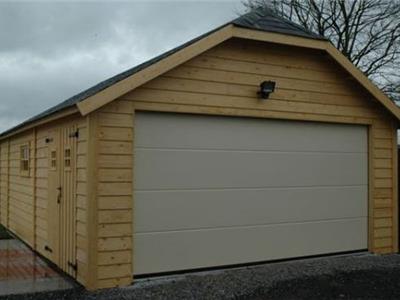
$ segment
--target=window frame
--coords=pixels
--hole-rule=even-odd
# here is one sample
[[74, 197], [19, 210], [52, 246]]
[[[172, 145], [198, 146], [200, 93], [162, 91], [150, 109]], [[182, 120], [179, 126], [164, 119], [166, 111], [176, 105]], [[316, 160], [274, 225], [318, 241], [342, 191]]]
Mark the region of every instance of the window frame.
[[63, 159], [64, 167], [64, 171], [70, 171], [72, 167], [72, 151], [71, 147], [68, 146], [64, 148]]
[[50, 148], [49, 151], [49, 170], [52, 171], [57, 171], [58, 163], [57, 154], [58, 156], [57, 149], [55, 148]]
[[30, 157], [31, 153], [30, 148], [30, 144], [28, 143], [23, 143], [25, 144], [21, 144], [19, 148], [19, 167], [20, 175], [24, 177], [29, 177], [30, 175]]

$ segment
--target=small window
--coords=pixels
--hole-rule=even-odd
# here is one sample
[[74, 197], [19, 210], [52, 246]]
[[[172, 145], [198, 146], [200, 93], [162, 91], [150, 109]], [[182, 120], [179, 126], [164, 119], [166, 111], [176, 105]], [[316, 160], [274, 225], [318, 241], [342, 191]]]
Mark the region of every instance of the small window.
[[25, 176], [29, 176], [30, 160], [30, 156], [29, 145], [27, 144], [20, 146], [20, 171], [21, 175]]
[[51, 170], [56, 170], [57, 166], [57, 154], [56, 150], [51, 150], [50, 155], [50, 166]]
[[70, 169], [71, 165], [71, 150], [70, 148], [66, 148], [64, 152], [64, 166], [66, 170]]

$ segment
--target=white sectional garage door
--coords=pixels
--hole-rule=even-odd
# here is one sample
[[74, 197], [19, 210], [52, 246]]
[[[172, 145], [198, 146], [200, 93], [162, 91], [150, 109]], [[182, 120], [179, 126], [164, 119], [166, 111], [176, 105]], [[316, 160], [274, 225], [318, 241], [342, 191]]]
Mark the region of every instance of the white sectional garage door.
[[145, 274], [228, 265], [363, 249], [367, 248], [367, 202], [368, 196], [367, 127], [357, 126], [241, 118], [159, 113], [137, 113], [135, 120], [135, 157], [134, 166], [135, 182], [134, 207], [134, 274]]

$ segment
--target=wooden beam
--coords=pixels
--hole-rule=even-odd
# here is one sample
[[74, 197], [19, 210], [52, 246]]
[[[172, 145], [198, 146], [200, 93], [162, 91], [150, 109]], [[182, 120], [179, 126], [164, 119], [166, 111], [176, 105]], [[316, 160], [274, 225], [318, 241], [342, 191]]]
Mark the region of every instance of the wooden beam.
[[368, 126], [368, 252], [374, 252], [374, 212], [374, 169], [375, 171], [374, 164], [374, 142], [373, 132], [376, 126], [372, 125]]
[[87, 116], [87, 144], [86, 161], [87, 183], [87, 205], [86, 209], [87, 215], [87, 262], [86, 287], [90, 290], [95, 290], [97, 287], [97, 242], [98, 221], [97, 202], [98, 176], [97, 168], [98, 152], [98, 117], [96, 112]]
[[33, 148], [31, 160], [33, 159], [33, 163], [31, 169], [33, 173], [32, 175], [33, 187], [33, 237], [33, 241], [32, 245], [34, 250], [36, 250], [36, 245], [37, 237], [36, 233], [37, 225], [36, 219], [37, 209], [37, 201], [36, 188], [37, 180], [36, 173], [37, 167], [36, 169], [37, 164], [36, 159], [37, 161], [37, 131], [36, 127], [34, 128], [33, 129], [33, 141], [32, 146]]
[[399, 217], [398, 194], [398, 154], [397, 131], [397, 122], [392, 121], [392, 127], [392, 154], [393, 158], [392, 167], [393, 165], [392, 172], [392, 201], [393, 229], [392, 234], [393, 242], [393, 252], [397, 253], [399, 250], [399, 230], [398, 221]]
[[328, 43], [330, 43], [325, 40], [316, 40], [314, 39], [295, 36], [276, 33], [257, 30], [247, 29], [238, 27], [234, 27], [232, 31], [233, 37], [261, 41], [265, 42], [281, 44], [285, 45], [316, 49], [325, 50]]
[[59, 112], [34, 122], [28, 124], [5, 135], [0, 137], [0, 141], [8, 138], [17, 134], [33, 128], [50, 122], [55, 120], [69, 116], [73, 114], [79, 113], [78, 107], [74, 106], [73, 107], [66, 109], [62, 110]]
[[182, 49], [175, 53], [126, 78], [122, 80], [77, 104], [78, 107], [82, 115], [86, 115], [119, 97], [164, 73], [185, 62], [211, 48], [232, 37], [232, 25], [227, 25], [219, 30]]

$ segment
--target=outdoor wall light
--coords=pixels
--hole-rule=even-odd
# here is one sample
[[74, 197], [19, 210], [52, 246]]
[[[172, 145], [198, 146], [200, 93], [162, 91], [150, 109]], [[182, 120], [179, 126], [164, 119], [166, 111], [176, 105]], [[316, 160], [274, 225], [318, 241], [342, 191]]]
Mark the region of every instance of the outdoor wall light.
[[260, 91], [258, 92], [258, 96], [262, 99], [268, 99], [270, 94], [270, 93], [274, 92], [276, 84], [276, 82], [272, 81], [265, 81], [260, 84]]

